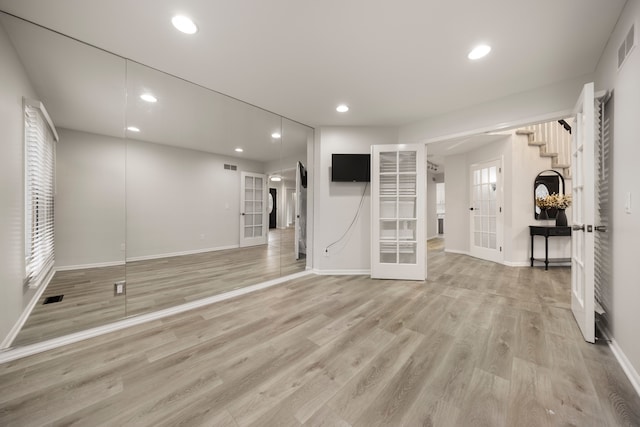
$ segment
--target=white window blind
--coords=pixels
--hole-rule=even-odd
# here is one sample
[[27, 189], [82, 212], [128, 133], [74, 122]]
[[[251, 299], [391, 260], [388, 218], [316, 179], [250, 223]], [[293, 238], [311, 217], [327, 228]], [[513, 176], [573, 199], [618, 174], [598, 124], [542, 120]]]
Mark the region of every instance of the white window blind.
[[38, 287], [52, 268], [54, 260], [54, 202], [55, 180], [55, 143], [58, 138], [53, 124], [42, 103], [25, 99], [24, 104], [25, 132], [25, 271], [25, 280], [29, 287]]

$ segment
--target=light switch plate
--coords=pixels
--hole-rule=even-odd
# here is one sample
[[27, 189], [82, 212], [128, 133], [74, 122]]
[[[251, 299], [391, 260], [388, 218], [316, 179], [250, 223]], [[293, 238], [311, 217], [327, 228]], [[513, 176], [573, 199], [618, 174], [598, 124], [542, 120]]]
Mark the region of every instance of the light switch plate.
[[631, 214], [632, 213], [631, 202], [631, 192], [627, 192], [626, 196], [625, 207], [625, 211], [627, 214]]

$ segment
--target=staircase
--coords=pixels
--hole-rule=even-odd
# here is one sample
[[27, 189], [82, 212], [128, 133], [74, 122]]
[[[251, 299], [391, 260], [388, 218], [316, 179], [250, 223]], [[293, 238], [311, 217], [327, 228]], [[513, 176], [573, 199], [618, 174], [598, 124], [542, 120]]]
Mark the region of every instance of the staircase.
[[551, 158], [551, 169], [561, 169], [565, 179], [571, 179], [571, 143], [572, 139], [571, 132], [571, 127], [567, 120], [556, 121], [527, 126], [516, 131], [517, 135], [526, 135], [528, 138], [528, 145], [538, 147], [541, 157]]

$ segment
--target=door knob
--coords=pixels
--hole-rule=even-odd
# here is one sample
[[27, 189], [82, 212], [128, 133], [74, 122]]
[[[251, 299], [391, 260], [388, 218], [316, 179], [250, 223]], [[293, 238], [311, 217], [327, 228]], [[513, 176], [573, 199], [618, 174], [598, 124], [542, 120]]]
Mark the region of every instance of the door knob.
[[582, 225], [574, 225], [572, 226], [572, 230], [577, 231], [585, 231], [585, 227], [584, 224]]
[[607, 227], [605, 226], [596, 226], [593, 228], [597, 231], [602, 232], [607, 232]]

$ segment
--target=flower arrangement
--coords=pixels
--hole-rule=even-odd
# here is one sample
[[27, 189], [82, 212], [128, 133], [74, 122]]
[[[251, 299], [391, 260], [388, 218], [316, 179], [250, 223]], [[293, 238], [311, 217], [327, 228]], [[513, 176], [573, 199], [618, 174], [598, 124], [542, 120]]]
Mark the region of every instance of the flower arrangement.
[[554, 193], [545, 197], [536, 198], [536, 205], [541, 209], [546, 209], [555, 208], [564, 210], [571, 206], [572, 200], [571, 195], [558, 194]]

